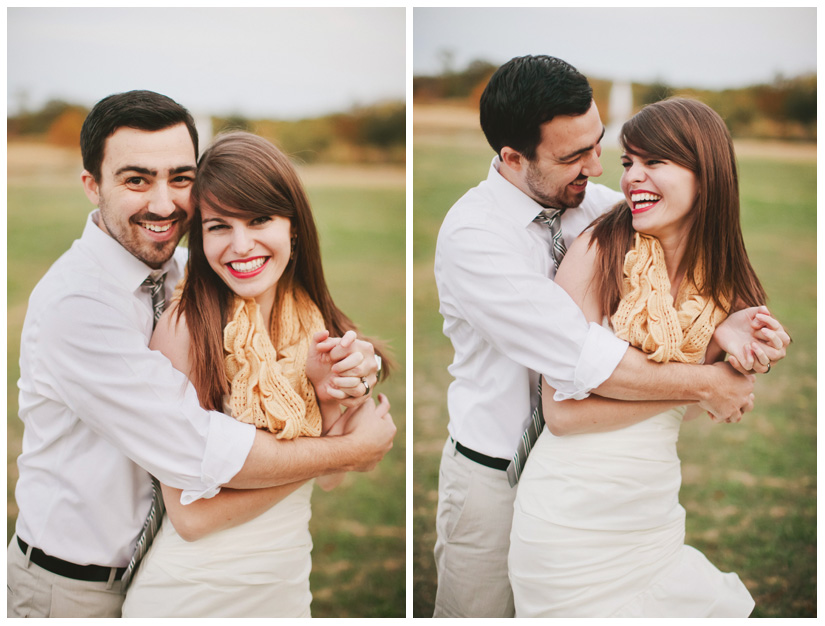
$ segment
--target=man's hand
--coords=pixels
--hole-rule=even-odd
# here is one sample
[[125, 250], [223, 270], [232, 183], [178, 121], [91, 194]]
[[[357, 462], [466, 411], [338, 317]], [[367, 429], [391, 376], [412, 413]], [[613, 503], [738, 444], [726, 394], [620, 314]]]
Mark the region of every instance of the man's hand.
[[379, 394], [379, 403], [377, 407], [372, 401], [363, 402], [360, 406], [347, 409], [342, 417], [347, 420], [344, 429], [344, 436], [361, 451], [360, 459], [352, 469], [360, 472], [371, 471], [392, 447], [396, 429], [389, 411], [390, 405], [388, 399], [383, 394]]
[[744, 309], [732, 314], [716, 328], [714, 339], [724, 352], [729, 354], [729, 363], [742, 374], [767, 373], [772, 365], [786, 356], [786, 348], [790, 343], [790, 337], [778, 321], [771, 316], [767, 307], [761, 306]]
[[698, 405], [708, 413], [713, 421], [730, 423], [740, 421], [743, 414], [753, 409], [754, 401], [753, 389], [755, 380], [755, 375], [738, 373], [729, 363], [719, 362], [707, 367], [713, 367], [712, 378], [705, 394], [705, 398]]

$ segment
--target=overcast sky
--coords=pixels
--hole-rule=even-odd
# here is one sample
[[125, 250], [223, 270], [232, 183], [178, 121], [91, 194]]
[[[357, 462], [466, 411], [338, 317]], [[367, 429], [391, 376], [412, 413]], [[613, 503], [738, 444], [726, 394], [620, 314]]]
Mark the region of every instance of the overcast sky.
[[672, 85], [712, 88], [738, 87], [772, 81], [777, 74], [792, 76], [816, 70], [816, 8], [580, 8], [506, 8], [449, 9], [415, 8], [414, 13], [414, 74], [440, 74], [446, 58], [452, 57], [453, 69], [462, 70], [474, 58], [500, 64], [514, 57], [529, 54], [546, 54], [561, 58], [592, 78], [648, 82], [660, 80]]
[[110, 94], [135, 89], [149, 89], [168, 95], [197, 114], [221, 114], [238, 113], [250, 117], [300, 118], [347, 110], [354, 105], [405, 97], [405, 8], [228, 9], [194, 8], [176, 9], [148, 8], [131, 9], [101, 8], [8, 8], [7, 101], [9, 114], [14, 114], [23, 100], [30, 109], [36, 109], [53, 97], [88, 106]]

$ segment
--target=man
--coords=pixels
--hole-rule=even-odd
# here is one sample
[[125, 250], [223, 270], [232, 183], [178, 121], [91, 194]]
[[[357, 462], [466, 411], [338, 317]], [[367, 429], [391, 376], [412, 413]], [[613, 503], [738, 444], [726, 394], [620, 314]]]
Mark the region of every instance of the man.
[[[16, 495], [19, 511], [15, 535], [8, 549], [8, 615], [22, 617], [119, 617], [125, 591], [121, 577], [135, 550], [136, 541], [152, 507], [152, 476], [182, 491], [181, 504], [215, 496], [222, 486], [253, 488], [284, 485], [336, 471], [370, 471], [391, 447], [395, 430], [385, 401], [377, 409], [370, 399], [352, 410], [349, 430], [342, 436], [284, 441], [219, 413], [202, 410], [191, 384], [162, 354], [148, 350], [155, 314], [181, 277], [185, 255], [175, 249], [192, 215], [189, 193], [196, 171], [197, 135], [191, 115], [173, 100], [153, 92], [139, 91], [110, 96], [95, 105], [81, 131], [84, 191], [98, 209], [89, 216], [82, 236], [51, 268], [32, 293], [21, 339], [20, 415], [25, 424]], [[332, 341], [325, 346], [347, 375], [375, 384], [377, 367], [370, 344]], [[145, 289], [143, 282], [165, 275], [165, 282]]]
[[[485, 135], [496, 154], [486, 180], [463, 196], [449, 211], [439, 233], [434, 266], [445, 333], [454, 345], [455, 357], [449, 370], [454, 379], [448, 391], [449, 434], [441, 460], [435, 556], [439, 578], [434, 617], [512, 617], [515, 611], [507, 573], [507, 558], [515, 488], [511, 488], [506, 472], [536, 405], [539, 373], [557, 390], [556, 399], [583, 399], [593, 390], [603, 397], [625, 400], [697, 401], [718, 419], [734, 421], [752, 407], [753, 377], [744, 376], [725, 363], [703, 366], [653, 363], [598, 324], [587, 324], [580, 310], [552, 279], [567, 246], [596, 217], [622, 198], [620, 194], [588, 180], [603, 173], [599, 160], [604, 129], [587, 79], [565, 62], [548, 56], [515, 58], [495, 71], [480, 100], [480, 121]], [[640, 421], [639, 414], [607, 411], [599, 429], [608, 430]], [[775, 344], [764, 351], [773, 362], [784, 356], [784, 339], [773, 337]], [[750, 361], [742, 366], [763, 373], [770, 364]]]

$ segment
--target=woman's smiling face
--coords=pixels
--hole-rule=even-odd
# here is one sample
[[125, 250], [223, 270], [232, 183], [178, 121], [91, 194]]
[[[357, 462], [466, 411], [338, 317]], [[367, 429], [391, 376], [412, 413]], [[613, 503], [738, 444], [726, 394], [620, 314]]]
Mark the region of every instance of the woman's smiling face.
[[656, 158], [652, 156], [644, 156], [628, 151], [621, 156], [624, 171], [621, 178], [621, 187], [633, 216], [633, 227], [636, 231], [660, 238], [670, 235], [687, 235], [692, 219], [692, 210], [696, 201], [698, 190], [696, 175], [690, 170], [669, 160]]
[[289, 218], [275, 215], [266, 216], [231, 217], [220, 214], [204, 203], [201, 208], [204, 253], [209, 264], [234, 293], [243, 298], [258, 298], [274, 289], [282, 275], [290, 259], [292, 227]]

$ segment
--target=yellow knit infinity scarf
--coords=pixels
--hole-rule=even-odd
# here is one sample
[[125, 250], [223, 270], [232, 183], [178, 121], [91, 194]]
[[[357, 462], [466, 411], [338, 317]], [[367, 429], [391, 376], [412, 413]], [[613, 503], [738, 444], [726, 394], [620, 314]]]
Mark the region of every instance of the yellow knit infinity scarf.
[[611, 321], [616, 336], [647, 353], [649, 359], [659, 362], [674, 361], [693, 363], [701, 362], [716, 326], [726, 317], [725, 311], [715, 306], [713, 300], [700, 295], [702, 267], [697, 267], [695, 280], [683, 279], [675, 304], [670, 292], [671, 286], [662, 248], [657, 239], [637, 233], [635, 237], [635, 247], [626, 254], [624, 266], [623, 297]]
[[303, 290], [297, 287], [285, 297], [279, 319], [279, 344], [276, 350], [268, 334], [256, 301], [235, 297], [233, 317], [224, 330], [224, 341], [226, 374], [231, 388], [226, 410], [238, 420], [277, 433], [278, 438], [293, 439], [299, 436], [320, 436], [322, 421], [314, 389], [304, 373], [312, 334], [325, 328], [322, 315], [317, 307]]

